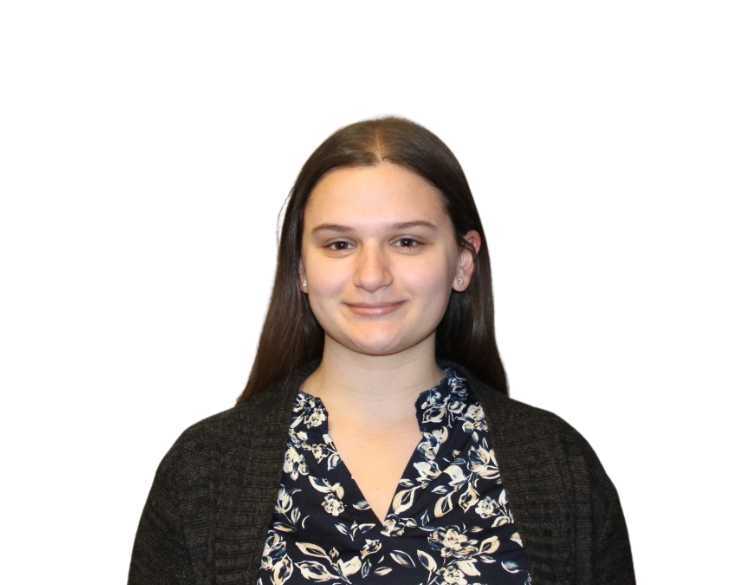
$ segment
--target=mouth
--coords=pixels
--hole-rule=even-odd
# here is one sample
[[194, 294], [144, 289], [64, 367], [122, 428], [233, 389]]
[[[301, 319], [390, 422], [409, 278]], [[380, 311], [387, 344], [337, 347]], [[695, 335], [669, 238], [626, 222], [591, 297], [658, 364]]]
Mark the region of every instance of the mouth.
[[355, 314], [366, 316], [379, 316], [391, 313], [399, 308], [406, 301], [399, 301], [399, 302], [388, 304], [346, 304]]

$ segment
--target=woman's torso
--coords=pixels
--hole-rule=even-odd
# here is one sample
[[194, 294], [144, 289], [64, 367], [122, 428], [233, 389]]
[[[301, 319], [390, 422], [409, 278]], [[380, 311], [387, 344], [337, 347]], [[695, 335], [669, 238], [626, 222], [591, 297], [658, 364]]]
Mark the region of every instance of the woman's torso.
[[282, 582], [296, 585], [315, 582], [343, 583], [459, 583], [487, 582], [528, 585], [531, 581], [520, 534], [516, 529], [489, 440], [484, 413], [465, 381], [450, 368], [439, 385], [425, 391], [417, 398], [414, 425], [407, 424], [383, 435], [354, 431], [337, 416], [332, 420], [322, 400], [301, 390], [295, 402], [278, 499], [263, 553], [258, 583]]

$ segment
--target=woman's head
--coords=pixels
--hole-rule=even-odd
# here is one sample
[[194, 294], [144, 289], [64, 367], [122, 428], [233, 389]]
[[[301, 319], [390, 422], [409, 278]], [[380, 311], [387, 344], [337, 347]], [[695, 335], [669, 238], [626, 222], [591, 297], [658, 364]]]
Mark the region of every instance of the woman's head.
[[[393, 354], [422, 346], [433, 351], [436, 330], [445, 312], [452, 290], [463, 291], [470, 285], [473, 266], [473, 253], [459, 244], [442, 192], [422, 177], [404, 166], [383, 160], [376, 164], [333, 168], [322, 176], [310, 192], [304, 211], [299, 271], [302, 291], [306, 293], [312, 313], [324, 331], [325, 342], [337, 353], [353, 351], [370, 355]], [[376, 315], [377, 310], [360, 308], [355, 305], [381, 305], [398, 303], [396, 310]], [[481, 238], [475, 229], [463, 236], [477, 251], [481, 245]]]
[[[432, 343], [437, 357], [458, 361], [500, 392], [507, 392], [506, 378], [496, 347], [489, 257], [480, 218], [462, 168], [448, 147], [429, 130], [407, 119], [392, 116], [357, 122], [337, 130], [314, 151], [302, 168], [291, 190], [281, 232], [274, 286], [250, 379], [238, 402], [261, 391], [305, 362], [321, 357], [326, 340], [348, 350], [377, 355], [399, 352], [421, 343]], [[351, 305], [401, 302], [395, 310], [382, 316], [360, 314]], [[399, 227], [392, 224], [416, 221], [426, 224]]]

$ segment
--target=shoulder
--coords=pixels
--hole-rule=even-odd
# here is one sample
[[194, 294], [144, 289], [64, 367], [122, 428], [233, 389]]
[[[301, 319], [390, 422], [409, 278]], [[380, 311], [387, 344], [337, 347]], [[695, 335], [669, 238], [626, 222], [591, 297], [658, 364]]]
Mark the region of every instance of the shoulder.
[[526, 454], [535, 458], [551, 459], [572, 492], [607, 501], [617, 499], [616, 489], [595, 450], [587, 438], [566, 419], [554, 412], [500, 394], [493, 400], [501, 414], [495, 417], [496, 431], [503, 435], [502, 439], [507, 451], [517, 454]]
[[508, 396], [482, 380], [460, 362], [443, 360], [442, 365], [452, 365], [468, 382], [474, 394], [480, 401], [495, 441], [505, 453], [506, 464], [510, 463], [521, 466], [533, 466], [535, 461], [548, 461], [564, 476], [577, 475], [569, 480], [576, 482], [578, 476], [584, 481], [597, 484], [602, 490], [610, 490], [612, 486], [597, 455], [588, 441], [573, 425], [556, 413]]
[[553, 412], [511, 397], [477, 376], [460, 362], [443, 359], [440, 363], [454, 368], [467, 382], [473, 394], [479, 401], [494, 432], [502, 436], [500, 441], [514, 445], [535, 444], [538, 449], [546, 444], [548, 447], [583, 452], [590, 457], [591, 448], [585, 438], [565, 419]]
[[540, 438], [547, 438], [553, 441], [558, 441], [568, 449], [586, 451], [591, 451], [591, 446], [587, 440], [567, 419], [552, 411], [500, 394], [495, 400], [497, 406], [501, 406], [503, 416], [498, 420], [503, 422], [506, 430], [513, 428], [517, 434], [522, 434], [527, 437]]
[[263, 393], [235, 406], [209, 415], [188, 425], [182, 430], [163, 456], [156, 473], [175, 483], [188, 482], [200, 478], [211, 470], [228, 452], [245, 447], [252, 442], [253, 436], [269, 432], [271, 417], [268, 410], [273, 407], [274, 396]]

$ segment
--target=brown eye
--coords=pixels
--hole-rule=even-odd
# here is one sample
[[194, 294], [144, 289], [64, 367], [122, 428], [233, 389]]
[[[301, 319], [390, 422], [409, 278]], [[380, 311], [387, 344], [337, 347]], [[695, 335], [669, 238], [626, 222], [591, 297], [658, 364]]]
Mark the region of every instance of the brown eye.
[[345, 249], [346, 248], [336, 248], [338, 249], [333, 248], [334, 245], [339, 244], [348, 244], [348, 242], [340, 240], [339, 241], [335, 241], [330, 243], [325, 246], [325, 248], [335, 251], [341, 251]]
[[402, 242], [412, 242], [416, 245], [404, 246], [401, 247], [416, 248], [420, 246], [424, 244], [423, 243], [413, 238], [406, 237], [402, 238], [401, 238], [397, 241]]

